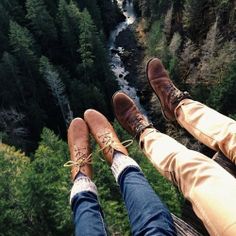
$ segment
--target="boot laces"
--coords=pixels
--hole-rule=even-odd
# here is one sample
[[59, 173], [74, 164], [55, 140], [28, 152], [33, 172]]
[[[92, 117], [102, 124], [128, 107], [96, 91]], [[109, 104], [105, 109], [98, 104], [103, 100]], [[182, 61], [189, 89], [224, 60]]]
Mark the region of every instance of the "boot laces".
[[175, 87], [172, 83], [170, 83], [165, 86], [166, 93], [170, 95], [170, 102], [172, 105], [177, 103], [183, 99], [183, 98], [188, 96], [190, 95], [186, 92], [183, 92], [176, 88]]
[[[92, 152], [90, 155], [86, 156], [86, 152], [87, 148], [79, 148], [74, 145], [74, 149], [76, 160], [74, 161], [71, 160], [65, 163], [64, 166], [65, 167], [72, 167], [74, 166], [78, 168], [78, 172], [79, 171], [81, 167], [87, 164], [92, 164]], [[99, 149], [98, 152], [99, 153], [103, 151], [107, 148], [109, 148], [107, 152], [105, 153], [107, 153], [111, 150], [116, 150], [117, 146], [117, 143], [113, 140], [112, 135], [111, 133], [107, 132], [99, 136], [98, 137], [98, 138], [102, 138], [102, 142], [104, 145], [104, 147]], [[126, 148], [133, 144], [133, 139], [128, 139], [120, 143]], [[101, 157], [100, 160], [104, 161]]]
[[144, 125], [142, 121], [143, 121], [144, 118], [143, 117], [141, 114], [137, 114], [136, 116], [131, 118], [132, 119], [129, 119], [128, 123], [131, 127], [131, 128], [135, 130], [136, 134], [135, 137], [139, 135], [144, 129], [148, 127], [152, 127], [152, 125], [150, 122], [148, 125]]
[[86, 153], [87, 149], [86, 147], [80, 148], [78, 148], [75, 144], [74, 146], [75, 160], [71, 160], [65, 163], [64, 166], [65, 167], [70, 167], [74, 166], [78, 168], [79, 171], [81, 167], [87, 164], [92, 164], [92, 152], [91, 154], [87, 156]]
[[[98, 136], [99, 139], [102, 138], [102, 142], [104, 145], [104, 147], [100, 149], [99, 149], [98, 153], [99, 152], [105, 151], [106, 148], [108, 148], [107, 152], [105, 153], [107, 153], [111, 150], [116, 150], [118, 146], [116, 142], [114, 140], [111, 133], [107, 132]], [[132, 139], [128, 139], [120, 143], [123, 145], [123, 146], [127, 148], [129, 146], [133, 143], [133, 140]]]

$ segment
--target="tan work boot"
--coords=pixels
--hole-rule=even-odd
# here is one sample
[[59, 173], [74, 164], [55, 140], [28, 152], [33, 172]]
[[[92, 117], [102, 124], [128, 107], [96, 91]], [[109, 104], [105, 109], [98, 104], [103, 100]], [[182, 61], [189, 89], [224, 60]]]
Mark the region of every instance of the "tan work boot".
[[119, 140], [112, 126], [106, 118], [106, 117], [97, 111], [92, 109], [87, 109], [84, 114], [84, 118], [89, 127], [90, 131], [101, 148], [105, 157], [105, 158], [109, 164], [110, 165], [112, 165], [113, 157], [115, 151], [118, 151], [126, 155], [128, 155], [127, 149], [125, 148]]
[[162, 109], [163, 116], [168, 120], [171, 121], [176, 120], [175, 113], [174, 114], [175, 109], [181, 100], [185, 99], [186, 98], [190, 98], [190, 96], [188, 92], [183, 92], [176, 88], [172, 81], [170, 80], [169, 76], [162, 63], [158, 58], [154, 58], [148, 61], [146, 68], [146, 74], [150, 85], [157, 96], [160, 102]]
[[72, 180], [75, 180], [76, 175], [80, 172], [87, 176], [91, 179], [92, 177], [93, 172], [91, 162], [91, 154], [89, 142], [89, 131], [87, 125], [83, 119], [79, 118], [74, 118], [76, 119], [73, 119], [69, 127], [68, 132], [68, 142], [71, 160], [64, 165], [67, 166], [71, 166], [72, 168], [71, 172], [72, 176]]
[[113, 96], [113, 106], [115, 115], [117, 119], [123, 128], [129, 132], [130, 134], [138, 139], [140, 135], [144, 129], [153, 127], [153, 126], [147, 119], [144, 115], [142, 115], [132, 99], [129, 96], [122, 92], [116, 92]]

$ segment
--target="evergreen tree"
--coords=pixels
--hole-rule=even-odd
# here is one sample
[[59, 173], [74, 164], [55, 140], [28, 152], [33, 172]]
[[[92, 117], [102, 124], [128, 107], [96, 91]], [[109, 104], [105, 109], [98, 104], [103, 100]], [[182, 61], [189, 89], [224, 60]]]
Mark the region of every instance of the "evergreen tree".
[[222, 78], [220, 82], [211, 89], [211, 92], [209, 98], [207, 102], [209, 106], [213, 107], [217, 110], [227, 115], [230, 114], [235, 114], [236, 112], [236, 108], [235, 103], [236, 105], [236, 99], [234, 95], [235, 94], [236, 86], [236, 64], [234, 63], [233, 63], [230, 68], [229, 72], [226, 74], [224, 78]]
[[79, 53], [77, 52], [79, 45], [79, 31], [80, 33], [79, 26], [79, 10], [75, 4], [71, 1], [69, 6], [65, 0], [59, 0], [58, 11], [58, 21], [60, 28], [60, 32], [62, 44], [63, 52], [62, 59], [64, 64], [68, 64], [68, 62], [67, 58], [63, 60], [65, 56], [64, 54], [68, 55], [71, 59], [69, 63], [69, 65], [71, 68], [78, 64], [79, 58]]
[[24, 24], [25, 22], [24, 14], [25, 16], [24, 7], [24, 1], [18, 0], [1, 0], [1, 3], [0, 3], [8, 14], [12, 17], [10, 18], [15, 21], [21, 23], [19, 24]]
[[98, 5], [100, 9], [103, 26], [105, 35], [108, 36], [113, 29], [115, 28], [118, 23], [125, 20], [125, 18], [123, 14], [121, 12], [117, 4], [117, 1], [98, 0], [97, 1], [97, 5]]
[[[0, 65], [0, 70], [1, 78], [0, 99], [2, 102], [2, 106], [5, 107], [19, 107], [20, 103], [25, 103], [25, 96], [24, 91], [23, 80], [20, 75], [20, 71], [16, 60], [14, 56], [7, 52], [4, 52]], [[8, 89], [11, 88], [10, 90]]]
[[34, 159], [27, 174], [25, 191], [28, 191], [24, 204], [29, 208], [31, 208], [31, 218], [34, 223], [34, 233], [37, 235], [72, 235], [73, 228], [71, 218], [71, 210], [68, 202], [69, 194], [70, 171], [62, 165], [69, 159], [68, 154], [67, 144], [61, 140], [51, 131], [47, 129], [44, 129], [41, 136], [41, 140], [34, 156]]
[[29, 229], [32, 223], [29, 213], [32, 206], [28, 209], [24, 203], [25, 193], [23, 189], [26, 182], [26, 178], [25, 174], [29, 168], [30, 159], [20, 152], [15, 150], [15, 148], [9, 146], [1, 143], [0, 146], [0, 164], [1, 168], [0, 175], [0, 208], [1, 212], [0, 217], [0, 229], [1, 235], [11, 236], [12, 235], [28, 235]]
[[[212, 17], [213, 12], [211, 12], [210, 3], [208, 0], [187, 0], [184, 6], [185, 8], [184, 21], [184, 25], [186, 32], [191, 40], [195, 42], [197, 41], [195, 40], [201, 41], [199, 40], [204, 39], [208, 31], [210, 26], [209, 24], [210, 20], [208, 19]], [[196, 37], [197, 34], [200, 37]]]
[[26, 1], [26, 5], [27, 13], [26, 18], [30, 20], [30, 24], [32, 27], [33, 31], [35, 34], [40, 40], [42, 45], [46, 47], [50, 46], [50, 42], [54, 42], [57, 38], [57, 31], [53, 19], [47, 10], [43, 0], [28, 0]]
[[93, 35], [95, 32], [95, 26], [94, 26], [90, 15], [87, 10], [84, 10], [80, 15], [80, 34], [79, 38], [80, 46], [79, 51], [82, 62], [82, 67], [84, 72], [84, 76], [86, 80], [89, 79], [89, 75], [88, 74], [91, 69], [92, 69], [94, 61], [93, 49], [94, 35]]
[[7, 38], [9, 27], [9, 16], [7, 12], [4, 7], [3, 7], [0, 2], [0, 43], [1, 41], [0, 48], [0, 58], [2, 54], [6, 49], [7, 51], [8, 43], [8, 36]]
[[103, 31], [103, 27], [102, 22], [100, 9], [97, 3], [97, 0], [89, 0], [91, 1], [83, 0], [76, 0], [81, 10], [87, 9], [90, 14], [92, 18], [94, 23], [99, 31]]
[[71, 84], [70, 91], [70, 98], [72, 107], [75, 114], [75, 116], [83, 116], [84, 111], [92, 107], [98, 110], [104, 114], [108, 114], [108, 108], [106, 100], [104, 94], [96, 86], [83, 83], [83, 82], [77, 80], [73, 80]]
[[[45, 111], [48, 105], [45, 94], [44, 89], [45, 84], [40, 81], [40, 75], [38, 65], [38, 50], [36, 46], [35, 42], [31, 34], [27, 28], [21, 26], [12, 20], [10, 23], [10, 30], [9, 39], [12, 52], [16, 59], [18, 68], [19, 67], [20, 71], [19, 72], [21, 76], [21, 82], [24, 86], [24, 95], [26, 104], [22, 104], [22, 110], [19, 110], [24, 113], [26, 117], [26, 124], [29, 131], [31, 135], [33, 141], [38, 140], [40, 134], [45, 121], [47, 118]], [[31, 145], [30, 148], [34, 147], [35, 143], [30, 141]]]
[[28, 75], [31, 78], [33, 78], [36, 68], [37, 60], [35, 42], [33, 38], [33, 37], [27, 28], [21, 26], [17, 23], [13, 21], [10, 21], [10, 30], [9, 37], [10, 43], [12, 50], [13, 53], [18, 60], [19, 64], [20, 65], [22, 69], [24, 74]]
[[48, 85], [55, 99], [57, 104], [60, 108], [66, 126], [67, 128], [73, 118], [73, 114], [71, 110], [69, 101], [65, 93], [65, 87], [62, 81], [59, 76], [59, 74], [55, 69], [50, 63], [46, 57], [42, 56], [40, 60], [40, 69], [44, 79]]

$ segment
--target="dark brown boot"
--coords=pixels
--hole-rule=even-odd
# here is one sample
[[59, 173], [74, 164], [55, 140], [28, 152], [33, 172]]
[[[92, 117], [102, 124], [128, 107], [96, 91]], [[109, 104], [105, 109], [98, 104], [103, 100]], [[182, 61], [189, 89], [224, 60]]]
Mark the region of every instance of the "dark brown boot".
[[89, 127], [90, 131], [101, 148], [105, 157], [105, 158], [109, 164], [110, 165], [112, 165], [113, 156], [115, 151], [118, 151], [126, 155], [128, 155], [127, 149], [124, 147], [118, 138], [112, 126], [106, 118], [106, 117], [97, 111], [92, 109], [87, 109], [84, 114], [84, 118]]
[[189, 93], [180, 91], [178, 88], [177, 89], [171, 80], [170, 80], [169, 76], [162, 63], [158, 58], [153, 58], [147, 63], [146, 70], [147, 77], [150, 84], [150, 85], [157, 96], [160, 102], [162, 109], [163, 116], [168, 120], [171, 121], [176, 120], [175, 114], [174, 113], [175, 109], [181, 100], [185, 99], [186, 98], [190, 98], [190, 97]]
[[116, 92], [113, 96], [113, 106], [115, 115], [117, 119], [123, 128], [129, 132], [130, 134], [138, 139], [140, 135], [144, 129], [150, 127], [148, 128], [153, 127], [151, 123], [148, 122], [147, 118], [143, 115], [142, 115], [132, 99], [129, 96], [122, 92]]
[[89, 131], [87, 125], [83, 119], [79, 118], [75, 118], [71, 123], [68, 130], [68, 142], [71, 160], [64, 165], [73, 167], [71, 171], [72, 175], [72, 180], [74, 180], [77, 174], [80, 172], [89, 177], [90, 178], [92, 178], [93, 171], [92, 170], [91, 159], [91, 155], [89, 141]]

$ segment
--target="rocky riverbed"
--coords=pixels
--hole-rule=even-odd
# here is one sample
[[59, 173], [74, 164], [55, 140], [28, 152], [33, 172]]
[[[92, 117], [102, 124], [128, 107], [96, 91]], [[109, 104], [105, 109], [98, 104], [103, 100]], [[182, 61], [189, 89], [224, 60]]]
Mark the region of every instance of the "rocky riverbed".
[[[155, 125], [160, 127], [163, 123], [163, 119], [162, 117], [158, 100], [152, 91], [147, 81], [146, 76], [145, 67], [146, 63], [145, 56], [145, 49], [143, 45], [138, 41], [137, 37], [135, 30], [136, 24], [133, 24], [123, 31], [117, 36], [115, 44], [119, 47], [124, 48], [119, 54], [124, 65], [126, 71], [130, 72], [124, 77], [128, 82], [131, 86], [135, 88], [141, 104], [145, 109], [149, 118]], [[156, 117], [160, 117], [161, 118], [157, 121]]]

